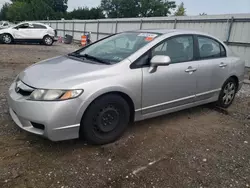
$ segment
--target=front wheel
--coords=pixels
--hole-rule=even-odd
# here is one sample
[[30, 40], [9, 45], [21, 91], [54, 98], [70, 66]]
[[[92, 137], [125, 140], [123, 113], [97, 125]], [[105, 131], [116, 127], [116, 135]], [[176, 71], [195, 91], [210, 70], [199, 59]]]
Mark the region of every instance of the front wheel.
[[5, 44], [11, 44], [13, 41], [12, 36], [9, 34], [3, 34], [2, 37], [2, 42]]
[[89, 143], [96, 144], [105, 144], [110, 143], [118, 139], [122, 134], [125, 130], [129, 122], [130, 113], [128, 104], [123, 98], [118, 95], [112, 94], [108, 94], [97, 99], [89, 106], [81, 121], [80, 136], [87, 140]]
[[46, 35], [43, 39], [43, 44], [48, 45], [46, 46], [51, 46], [53, 43], [54, 42], [52, 37], [51, 37], [47, 35], [47, 37]]
[[235, 80], [236, 79], [230, 78], [224, 83], [224, 84], [220, 93], [218, 101], [217, 100], [217, 105], [220, 107], [224, 108], [228, 108], [232, 103], [235, 97], [237, 90], [237, 84]]

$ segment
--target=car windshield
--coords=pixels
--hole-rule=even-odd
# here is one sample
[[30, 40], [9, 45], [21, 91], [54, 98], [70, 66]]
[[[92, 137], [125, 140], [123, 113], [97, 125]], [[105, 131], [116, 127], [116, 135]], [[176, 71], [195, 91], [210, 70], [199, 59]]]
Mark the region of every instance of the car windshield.
[[74, 53], [76, 56], [88, 59], [92, 59], [94, 61], [98, 61], [99, 63], [112, 64], [118, 63], [131, 55], [150, 42], [160, 35], [156, 33], [149, 33], [129, 32], [125, 32], [123, 33], [117, 34], [100, 41]]

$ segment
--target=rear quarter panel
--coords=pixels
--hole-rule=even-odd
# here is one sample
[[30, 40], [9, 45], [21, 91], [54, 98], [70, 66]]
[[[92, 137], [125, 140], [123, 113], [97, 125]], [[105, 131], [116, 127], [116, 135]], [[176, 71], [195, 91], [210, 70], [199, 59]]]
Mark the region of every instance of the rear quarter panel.
[[48, 26], [46, 30], [45, 31], [45, 32], [43, 36], [48, 35], [52, 37], [55, 37], [55, 32], [53, 28], [49, 27]]
[[241, 59], [238, 57], [231, 57], [231, 65], [229, 71], [229, 76], [236, 76], [238, 78], [239, 82], [239, 84], [242, 84], [244, 79], [245, 69], [245, 61]]
[[231, 63], [229, 67], [229, 77], [234, 76], [236, 76], [238, 78], [239, 82], [239, 88], [237, 89], [240, 89], [243, 83], [245, 71], [245, 61], [243, 60], [239, 57], [229, 48], [228, 47], [226, 44], [225, 47], [227, 51], [227, 55], [228, 57], [231, 61]]

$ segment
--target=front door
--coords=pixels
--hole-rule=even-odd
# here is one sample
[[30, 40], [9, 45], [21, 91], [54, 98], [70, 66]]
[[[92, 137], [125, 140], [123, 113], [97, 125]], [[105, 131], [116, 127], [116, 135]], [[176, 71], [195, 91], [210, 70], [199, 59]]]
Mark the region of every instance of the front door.
[[196, 76], [198, 66], [196, 61], [192, 61], [194, 58], [194, 39], [192, 35], [179, 35], [166, 40], [151, 50], [152, 57], [156, 55], [165, 55], [169, 56], [171, 60], [171, 64], [168, 66], [159, 66], [155, 72], [151, 73], [149, 71], [149, 67], [142, 68], [143, 76], [142, 99], [142, 114], [146, 115], [147, 114], [158, 112], [177, 107], [185, 106], [185, 105], [193, 103], [195, 98], [197, 77]]
[[17, 39], [38, 39], [38, 35], [39, 31], [38, 33], [37, 31], [32, 24], [27, 23], [23, 23], [25, 24], [22, 24], [16, 27], [16, 28], [13, 34], [14, 34], [14, 38]]

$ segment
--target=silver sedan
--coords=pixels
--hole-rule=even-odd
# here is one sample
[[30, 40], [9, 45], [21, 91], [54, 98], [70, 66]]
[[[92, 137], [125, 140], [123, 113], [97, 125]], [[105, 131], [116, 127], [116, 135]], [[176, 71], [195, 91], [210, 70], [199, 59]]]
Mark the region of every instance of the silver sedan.
[[92, 144], [104, 144], [112, 142], [119, 138], [125, 130], [129, 122], [142, 120], [200, 105], [214, 102], [222, 108], [228, 108], [232, 103], [236, 93], [242, 86], [244, 74], [244, 62], [239, 57], [235, 56], [223, 42], [216, 38], [206, 34], [198, 32], [181, 30], [138, 30], [140, 31], [125, 32], [110, 36], [89, 45], [77, 51], [61, 57], [57, 57], [40, 62], [29, 67], [18, 75], [9, 89], [8, 100], [10, 114], [17, 125], [24, 130], [47, 138], [53, 141], [72, 139], [82, 137]]

